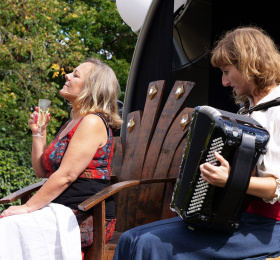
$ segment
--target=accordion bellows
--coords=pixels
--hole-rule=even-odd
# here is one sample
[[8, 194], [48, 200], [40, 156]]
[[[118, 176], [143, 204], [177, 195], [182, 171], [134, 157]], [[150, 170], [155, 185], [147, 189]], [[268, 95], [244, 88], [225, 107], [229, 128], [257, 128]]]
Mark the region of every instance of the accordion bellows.
[[[208, 106], [201, 106], [195, 108], [193, 113], [192, 120], [187, 137], [178, 178], [174, 190], [171, 202], [171, 209], [175, 212], [184, 220], [189, 223], [189, 227], [193, 228], [198, 227], [204, 227], [225, 230], [230, 230], [239, 226], [239, 218], [242, 211], [245, 198], [251, 175], [260, 155], [266, 152], [265, 148], [269, 138], [269, 133], [256, 121], [245, 115], [240, 115], [221, 110]], [[224, 158], [228, 160], [231, 167], [231, 171], [226, 186], [223, 188], [212, 186], [202, 179], [199, 166], [204, 163], [208, 162], [214, 165], [220, 165], [214, 155], [215, 151], [219, 152]]]

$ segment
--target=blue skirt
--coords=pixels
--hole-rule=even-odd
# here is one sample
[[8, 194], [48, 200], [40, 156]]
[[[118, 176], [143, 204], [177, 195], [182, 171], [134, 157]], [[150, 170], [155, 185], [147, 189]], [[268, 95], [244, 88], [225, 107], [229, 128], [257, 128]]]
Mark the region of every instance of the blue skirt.
[[193, 260], [212, 259], [219, 260], [247, 259], [264, 260], [268, 257], [275, 257], [280, 255], [280, 221], [248, 213], [243, 213], [240, 222], [240, 227], [231, 234], [219, 231], [215, 231], [206, 229], [200, 229], [190, 230], [185, 222], [178, 217], [160, 221], [134, 228], [123, 233], [118, 243], [113, 260], [182, 260], [188, 259]]

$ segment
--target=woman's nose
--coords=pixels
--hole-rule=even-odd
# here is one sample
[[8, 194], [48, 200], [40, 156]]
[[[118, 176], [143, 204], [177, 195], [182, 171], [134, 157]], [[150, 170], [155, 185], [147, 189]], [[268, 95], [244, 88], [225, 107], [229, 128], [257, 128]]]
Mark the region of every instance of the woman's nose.
[[65, 76], [66, 80], [70, 80], [71, 76], [71, 72], [70, 74], [65, 74]]
[[225, 87], [230, 86], [230, 82], [227, 77], [223, 75], [222, 78], [222, 85]]

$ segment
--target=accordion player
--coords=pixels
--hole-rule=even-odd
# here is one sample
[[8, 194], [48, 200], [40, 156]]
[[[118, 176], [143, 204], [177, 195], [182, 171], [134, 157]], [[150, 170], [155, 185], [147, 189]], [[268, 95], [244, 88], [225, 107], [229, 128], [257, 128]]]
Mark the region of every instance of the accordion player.
[[[194, 108], [191, 124], [188, 132], [186, 144], [184, 150], [178, 178], [174, 189], [170, 206], [171, 210], [177, 213], [183, 220], [187, 222], [190, 228], [203, 227], [225, 230], [230, 230], [239, 227], [239, 218], [242, 211], [251, 174], [261, 154], [265, 154], [265, 148], [269, 138], [269, 133], [258, 122], [247, 116], [236, 114], [221, 110], [208, 106], [202, 106]], [[209, 184], [202, 179], [199, 167], [203, 163], [208, 162], [214, 165], [220, 165], [214, 155], [215, 151], [220, 153], [229, 162], [231, 169], [228, 180], [224, 188], [217, 187]]]

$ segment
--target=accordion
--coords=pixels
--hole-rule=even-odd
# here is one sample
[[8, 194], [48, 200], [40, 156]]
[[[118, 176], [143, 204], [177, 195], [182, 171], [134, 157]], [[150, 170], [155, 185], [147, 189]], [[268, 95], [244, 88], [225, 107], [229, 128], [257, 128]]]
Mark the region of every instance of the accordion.
[[[261, 154], [265, 154], [266, 150], [265, 148], [269, 138], [269, 133], [258, 122], [247, 116], [235, 114], [208, 106], [202, 106], [194, 108], [191, 124], [188, 132], [186, 144], [184, 150], [178, 178], [173, 193], [170, 206], [171, 210], [177, 213], [183, 220], [187, 222], [190, 228], [200, 227], [204, 227], [223, 230], [231, 230], [239, 226], [239, 219], [242, 212], [247, 190], [252, 172]], [[220, 165], [214, 155], [214, 151], [218, 152], [229, 162], [231, 169], [228, 180], [224, 188], [217, 187], [209, 184], [202, 179], [199, 166], [204, 163], [208, 162], [214, 165]]]

